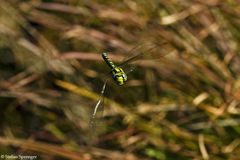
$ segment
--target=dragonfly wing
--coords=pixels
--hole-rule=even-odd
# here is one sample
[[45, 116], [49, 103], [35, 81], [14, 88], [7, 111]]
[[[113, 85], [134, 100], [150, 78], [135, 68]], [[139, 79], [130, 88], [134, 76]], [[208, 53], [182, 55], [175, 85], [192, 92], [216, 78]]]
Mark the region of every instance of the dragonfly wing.
[[104, 97], [106, 96], [104, 96], [106, 88], [107, 83], [107, 79], [104, 83], [102, 88], [100, 97], [95, 106], [92, 114], [90, 120], [90, 127], [91, 129], [95, 129], [100, 122], [102, 117], [103, 117], [104, 105]]
[[148, 44], [144, 45], [144, 44], [138, 47], [135, 47], [127, 53], [132, 56], [126, 59], [121, 63], [118, 65], [119, 67], [123, 66], [128, 63], [131, 63], [138, 60], [145, 59], [158, 59], [163, 57], [167, 54], [159, 54], [159, 52], [162, 46], [168, 43], [164, 42], [163, 42], [159, 44]]
[[148, 43], [150, 44], [143, 44], [139, 46], [137, 46], [132, 49], [128, 52], [128, 55], [131, 55], [121, 63], [117, 66], [120, 67], [122, 67], [125, 72], [127, 74], [135, 70], [136, 67], [137, 66], [132, 63], [141, 60], [153, 59], [158, 60], [165, 56], [168, 52], [164, 54], [162, 52], [161, 54], [159, 53], [163, 50], [161, 49], [163, 45], [168, 44], [165, 42], [163, 42], [159, 44]]

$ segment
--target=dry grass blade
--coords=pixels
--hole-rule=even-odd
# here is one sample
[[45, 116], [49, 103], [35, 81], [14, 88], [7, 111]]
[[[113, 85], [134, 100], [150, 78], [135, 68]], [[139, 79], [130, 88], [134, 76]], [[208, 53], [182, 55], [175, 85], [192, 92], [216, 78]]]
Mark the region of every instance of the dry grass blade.
[[[204, 1], [181, 1], [177, 0], [165, 1], [81, 1], [72, 0], [30, 1], [10, 0], [0, 2], [0, 104], [1, 108], [0, 137], [0, 153], [4, 152], [10, 155], [18, 153], [36, 153], [46, 159], [62, 158], [69, 159], [140, 159], [154, 159], [158, 160], [175, 159], [212, 159], [216, 160], [229, 159], [239, 159], [240, 155], [239, 144], [240, 67], [239, 42], [240, 42], [239, 15], [240, 6], [238, 1], [222, 1], [216, 0]], [[90, 131], [88, 125], [90, 114], [100, 96], [101, 85], [109, 75], [102, 75], [110, 72], [105, 63], [101, 58], [102, 52], [109, 52], [109, 58], [116, 64], [126, 64], [123, 68], [128, 73], [128, 80], [125, 85], [120, 87], [110, 82], [106, 88], [104, 122], [101, 133], [97, 134], [95, 146], [83, 147], [89, 144]], [[140, 43], [154, 44], [166, 41], [167, 45], [161, 46], [149, 54], [140, 54], [152, 47]], [[138, 66], [133, 70], [132, 65]], [[12, 137], [22, 137], [23, 139], [14, 138]]]

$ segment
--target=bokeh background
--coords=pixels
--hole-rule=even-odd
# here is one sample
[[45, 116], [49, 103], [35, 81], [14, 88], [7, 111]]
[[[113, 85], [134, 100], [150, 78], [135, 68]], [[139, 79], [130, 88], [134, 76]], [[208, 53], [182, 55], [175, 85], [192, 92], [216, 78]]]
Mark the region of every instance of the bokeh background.
[[[240, 107], [240, 52], [239, 48], [240, 36], [240, 0], [210, 0], [206, 1], [196, 0], [170, 0], [166, 1], [154, 0], [110, 0], [0, 0], [0, 120], [0, 155], [37, 155], [37, 159], [52, 160], [74, 159], [79, 160], [139, 160], [235, 160], [240, 159]], [[100, 56], [102, 52], [107, 51], [114, 62], [118, 63], [134, 54], [127, 51], [136, 46], [141, 46], [136, 52], [142, 52], [147, 48], [149, 43], [168, 42], [158, 49], [158, 53], [165, 56], [161, 58], [155, 56], [148, 59], [140, 59], [136, 65], [135, 71], [129, 74], [129, 81], [123, 86], [118, 86], [113, 82], [108, 83], [105, 95], [104, 117], [100, 120], [97, 128], [93, 130], [89, 128], [89, 120], [94, 107], [100, 96], [101, 89], [109, 69]]]

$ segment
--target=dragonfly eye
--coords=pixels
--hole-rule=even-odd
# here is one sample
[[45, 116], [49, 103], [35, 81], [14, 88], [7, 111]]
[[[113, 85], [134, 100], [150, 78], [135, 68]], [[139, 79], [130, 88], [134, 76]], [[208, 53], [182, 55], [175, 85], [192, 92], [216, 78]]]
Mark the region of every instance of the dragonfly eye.
[[124, 74], [122, 75], [124, 82], [125, 80], [126, 82], [127, 78], [126, 74]]

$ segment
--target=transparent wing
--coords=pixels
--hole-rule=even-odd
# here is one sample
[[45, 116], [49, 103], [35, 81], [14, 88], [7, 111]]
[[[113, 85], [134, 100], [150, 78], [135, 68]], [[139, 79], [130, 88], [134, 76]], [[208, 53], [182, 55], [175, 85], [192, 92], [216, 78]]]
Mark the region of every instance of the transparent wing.
[[101, 121], [102, 117], [103, 117], [104, 105], [105, 89], [106, 91], [107, 80], [106, 80], [103, 85], [102, 89], [101, 90], [101, 95], [95, 106], [90, 119], [90, 124], [89, 124], [91, 129], [96, 129], [96, 128]]
[[165, 42], [163, 42], [158, 44], [156, 43], [142, 44], [137, 46], [130, 50], [127, 54], [128, 54], [127, 58], [123, 60], [123, 62], [118, 65], [118, 67], [122, 67], [125, 72], [128, 73], [129, 73], [135, 70], [136, 66], [137, 65], [133, 65], [133, 61], [134, 62], [142, 60], [158, 60], [160, 59], [169, 53], [170, 52], [166, 52], [162, 47], [162, 46], [168, 44]]

